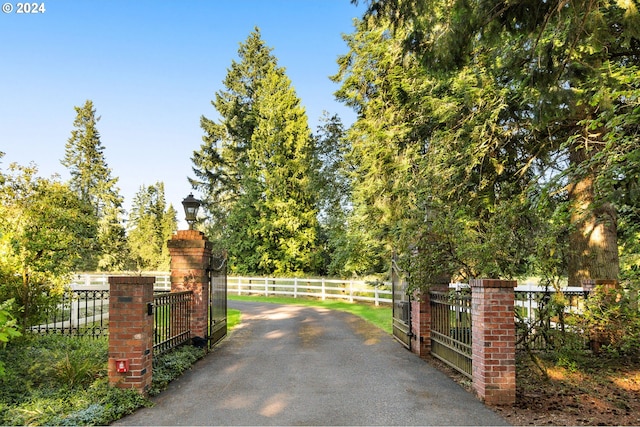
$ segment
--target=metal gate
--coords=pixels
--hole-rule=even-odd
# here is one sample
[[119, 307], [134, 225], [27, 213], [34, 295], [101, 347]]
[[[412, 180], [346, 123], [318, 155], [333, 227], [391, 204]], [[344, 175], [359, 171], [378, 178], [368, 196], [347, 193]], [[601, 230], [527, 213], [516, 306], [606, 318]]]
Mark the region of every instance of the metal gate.
[[398, 267], [395, 259], [392, 259], [391, 276], [392, 287], [393, 325], [393, 334], [396, 339], [409, 349], [411, 349], [411, 339], [412, 335], [411, 328], [411, 305], [409, 296], [407, 293], [407, 288], [408, 284], [406, 280], [406, 276], [402, 270]]
[[209, 277], [209, 332], [208, 336], [209, 340], [209, 347], [211, 347], [227, 335], [227, 270], [226, 257], [222, 256], [212, 255], [210, 259], [210, 263], [208, 271]]
[[447, 292], [430, 291], [431, 319], [431, 354], [471, 379], [472, 373], [472, 334], [471, 295], [469, 291], [462, 290]]

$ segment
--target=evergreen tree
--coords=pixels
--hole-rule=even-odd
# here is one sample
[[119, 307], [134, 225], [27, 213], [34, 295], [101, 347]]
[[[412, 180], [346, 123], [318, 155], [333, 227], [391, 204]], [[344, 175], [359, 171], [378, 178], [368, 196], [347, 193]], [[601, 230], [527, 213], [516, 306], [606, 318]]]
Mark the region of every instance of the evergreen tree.
[[253, 203], [260, 213], [255, 235], [259, 241], [258, 250], [260, 254], [259, 271], [267, 273], [290, 273], [315, 271], [317, 262], [316, 239], [317, 225], [315, 192], [312, 186], [311, 166], [313, 151], [313, 144], [304, 109], [283, 70], [272, 67], [258, 86], [254, 108], [255, 128], [247, 154], [250, 166], [248, 171], [251, 181], [262, 188], [259, 196]]
[[205, 211], [209, 213], [211, 225], [208, 230], [213, 240], [228, 238], [227, 222], [233, 206], [244, 194], [246, 189], [242, 182], [247, 175], [248, 161], [246, 153], [251, 144], [251, 139], [255, 126], [253, 111], [258, 83], [265, 77], [269, 68], [277, 61], [262, 39], [259, 29], [255, 28], [244, 43], [240, 45], [238, 52], [239, 61], [233, 61], [223, 82], [225, 89], [218, 91], [212, 104], [220, 116], [220, 120], [216, 122], [202, 115], [201, 126], [204, 131], [203, 143], [198, 151], [194, 152], [192, 159], [195, 178], [189, 178], [191, 185], [202, 193], [201, 200]]
[[170, 259], [166, 243], [177, 230], [177, 213], [172, 205], [166, 206], [163, 182], [158, 182], [153, 185], [147, 186], [143, 185], [134, 197], [128, 223], [128, 234], [129, 250], [136, 269], [142, 271], [167, 271], [170, 266]]
[[204, 143], [193, 157], [195, 179], [190, 180], [193, 186], [204, 194], [204, 204], [210, 215], [209, 234], [228, 250], [232, 268], [239, 272], [265, 273], [310, 271], [316, 266], [315, 245], [317, 224], [314, 198], [311, 191], [311, 161], [313, 153], [311, 135], [308, 128], [306, 115], [283, 70], [277, 66], [277, 60], [262, 40], [257, 27], [238, 51], [240, 62], [233, 61], [224, 82], [226, 91], [219, 91], [213, 104], [222, 118], [216, 123], [203, 117], [200, 124], [205, 132]]
[[[423, 169], [431, 169], [424, 186], [431, 192], [429, 204], [439, 206], [444, 202], [441, 196], [468, 193], [477, 200], [480, 211], [462, 209], [459, 223], [476, 223], [474, 233], [489, 225], [509, 233], [509, 221], [536, 207], [542, 215], [551, 213], [553, 218], [542, 225], [563, 243], [548, 250], [547, 257], [565, 252], [570, 285], [577, 285], [585, 278], [618, 278], [618, 248], [616, 242], [617, 208], [612, 182], [627, 183], [632, 169], [618, 163], [621, 158], [634, 159], [638, 144], [633, 122], [636, 108], [638, 67], [640, 18], [635, 2], [550, 2], [528, 1], [491, 3], [458, 1], [375, 0], [370, 2], [365, 22], [378, 29], [390, 25], [388, 33], [401, 43], [403, 53], [415, 56], [426, 79], [432, 81], [420, 96], [424, 102], [436, 95], [440, 98], [440, 109], [429, 102], [413, 103], [416, 111], [424, 110], [422, 139], [428, 143]], [[516, 201], [508, 207], [509, 194]], [[523, 259], [522, 254], [515, 254], [514, 259]], [[497, 250], [505, 245], [493, 245]]]
[[391, 255], [396, 251], [405, 234], [412, 239], [411, 233], [406, 232], [409, 218], [417, 210], [417, 194], [422, 191], [417, 175], [424, 142], [419, 132], [424, 120], [424, 111], [411, 109], [420, 103], [411, 104], [409, 95], [418, 92], [423, 85], [415, 59], [405, 56], [397, 38], [393, 37], [388, 28], [383, 26], [369, 30], [365, 22], [359, 22], [355, 34], [344, 36], [351, 51], [339, 59], [339, 71], [332, 79], [343, 84], [335, 95], [358, 113], [358, 119], [346, 134], [352, 148], [345, 159], [354, 167], [351, 174], [353, 208], [348, 219], [348, 224], [340, 256], [343, 267], [347, 272], [354, 274], [380, 273], [388, 271]]
[[104, 155], [104, 150], [97, 127], [97, 123], [100, 119], [96, 114], [92, 101], [87, 100], [83, 107], [75, 107], [77, 114], [73, 124], [75, 128], [65, 146], [65, 156], [61, 163], [69, 169], [71, 177], [70, 186], [78, 194], [81, 199], [93, 207], [94, 213], [99, 225], [94, 248], [86, 253], [77, 268], [86, 271], [92, 271], [97, 269], [108, 270], [119, 270], [124, 266], [126, 255], [126, 239], [124, 227], [122, 223], [123, 211], [122, 207], [123, 199], [119, 194], [119, 189], [117, 185], [118, 178], [113, 178]]
[[313, 187], [317, 193], [317, 204], [319, 227], [319, 244], [322, 248], [322, 265], [319, 272], [324, 275], [342, 275], [346, 273], [344, 269], [345, 257], [349, 257], [348, 247], [345, 243], [345, 234], [347, 230], [347, 218], [351, 208], [351, 193], [352, 189], [350, 175], [355, 168], [347, 162], [346, 157], [351, 150], [351, 146], [340, 118], [336, 115], [331, 116], [324, 112], [321, 123], [316, 130], [313, 161], [314, 181]]

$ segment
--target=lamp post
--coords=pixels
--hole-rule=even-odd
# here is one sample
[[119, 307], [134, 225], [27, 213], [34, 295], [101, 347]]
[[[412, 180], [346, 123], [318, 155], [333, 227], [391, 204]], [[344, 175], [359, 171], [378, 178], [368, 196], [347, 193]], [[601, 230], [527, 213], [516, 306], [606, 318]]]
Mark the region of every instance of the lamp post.
[[197, 213], [200, 206], [200, 201], [194, 198], [191, 193], [181, 202], [184, 208], [186, 220], [189, 225], [189, 230], [193, 230], [194, 224], [196, 221]]

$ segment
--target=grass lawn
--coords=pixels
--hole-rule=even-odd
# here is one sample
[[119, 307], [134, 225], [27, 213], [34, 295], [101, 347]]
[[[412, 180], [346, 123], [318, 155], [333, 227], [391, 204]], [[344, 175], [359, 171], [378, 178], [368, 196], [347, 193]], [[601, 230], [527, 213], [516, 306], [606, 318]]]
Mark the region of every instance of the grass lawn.
[[[280, 304], [289, 304], [296, 305], [320, 307], [352, 313], [364, 319], [375, 326], [390, 334], [392, 333], [392, 308], [389, 306], [375, 306], [370, 304], [356, 303], [351, 303], [343, 301], [331, 300], [322, 300], [306, 298], [278, 297], [248, 296], [228, 295], [228, 300], [262, 302]], [[230, 309], [228, 316], [231, 316]]]
[[241, 322], [241, 313], [239, 310], [231, 309], [227, 308], [227, 326], [228, 330], [231, 330]]

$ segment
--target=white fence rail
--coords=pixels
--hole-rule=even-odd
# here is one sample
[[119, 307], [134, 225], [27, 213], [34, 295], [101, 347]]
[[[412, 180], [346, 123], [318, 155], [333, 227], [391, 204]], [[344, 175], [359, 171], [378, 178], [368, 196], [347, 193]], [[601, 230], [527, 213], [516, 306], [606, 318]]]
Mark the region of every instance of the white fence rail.
[[103, 273], [79, 273], [74, 275], [69, 285], [72, 290], [80, 289], [85, 290], [96, 290], [109, 289], [108, 276], [142, 276], [155, 276], [155, 281], [154, 290], [163, 290], [168, 291], [171, 289], [170, 276], [170, 272], [120, 272], [112, 273], [107, 272]]
[[392, 303], [392, 292], [389, 285], [376, 286], [364, 281], [327, 279], [287, 278], [253, 277], [240, 277], [230, 276], [227, 281], [228, 293], [239, 295], [287, 296], [295, 298], [302, 297], [315, 297], [323, 300], [332, 299], [339, 299], [354, 302], [360, 301], [373, 303], [377, 305], [384, 303]]
[[392, 304], [392, 294], [389, 283], [379, 286], [360, 280], [314, 279], [297, 278], [249, 277], [240, 277], [230, 276], [227, 280], [227, 292], [239, 295], [287, 296], [295, 298], [304, 297], [319, 298], [323, 301], [329, 299], [339, 299], [351, 302], [362, 301], [377, 304]]
[[[328, 279], [324, 278], [315, 279], [297, 278], [248, 277], [229, 276], [227, 281], [228, 293], [238, 295], [289, 296], [294, 298], [303, 297], [315, 297], [323, 300], [332, 299], [340, 299], [352, 302], [368, 302], [376, 305], [388, 303], [392, 303], [392, 293], [389, 282], [378, 286], [365, 281]], [[70, 284], [71, 289], [108, 289], [108, 277], [114, 275], [141, 275], [138, 273], [81, 273], [75, 275]], [[142, 275], [155, 277], [156, 281], [154, 287], [155, 291], [167, 291], [171, 290], [170, 273], [166, 272], [143, 272]]]

